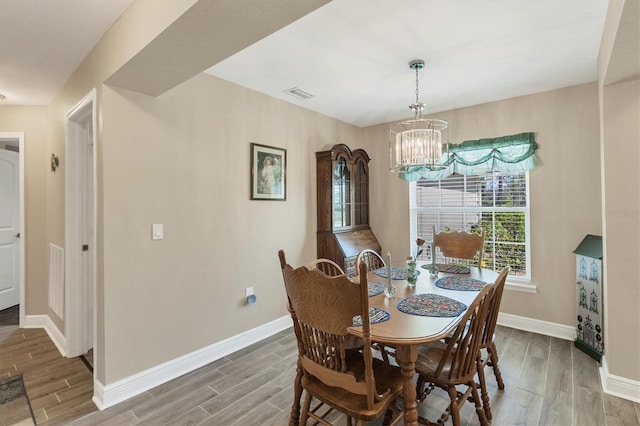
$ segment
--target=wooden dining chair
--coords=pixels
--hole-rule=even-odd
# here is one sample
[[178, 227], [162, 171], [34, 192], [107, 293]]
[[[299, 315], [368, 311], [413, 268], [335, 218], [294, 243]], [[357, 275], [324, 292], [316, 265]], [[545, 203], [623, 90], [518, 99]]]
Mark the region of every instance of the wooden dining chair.
[[[303, 375], [300, 357], [298, 357], [296, 368], [296, 375], [294, 379], [294, 397], [290, 417], [290, 421], [289, 426], [297, 426], [300, 413], [300, 402], [302, 394], [302, 387], [301, 380]], [[296, 315], [291, 306], [291, 302], [287, 292], [287, 309], [292, 319], [294, 333], [296, 337], [299, 354], [301, 351], [301, 334]], [[278, 253], [279, 260], [283, 275], [284, 280], [284, 270], [287, 265], [285, 254], [283, 250], [279, 250]]]
[[357, 254], [355, 263], [356, 273], [359, 274], [360, 268], [360, 264], [365, 264], [367, 272], [375, 270], [384, 267], [386, 265], [382, 257], [375, 250], [369, 249], [364, 249]]
[[[329, 413], [335, 410], [345, 413], [349, 424], [355, 418], [357, 426], [378, 419], [390, 409], [395, 414], [384, 418], [392, 425], [397, 424], [403, 417], [403, 412], [395, 407], [396, 399], [402, 392], [402, 378], [399, 368], [373, 358], [371, 348], [368, 297], [368, 290], [365, 264], [361, 266], [362, 277], [359, 284], [351, 281], [345, 276], [328, 277], [323, 273], [303, 267], [295, 269], [285, 263], [282, 269], [285, 286], [292, 313], [297, 325], [299, 364], [302, 371], [301, 385], [306, 394], [300, 417], [300, 425], [306, 425], [308, 418], [325, 425], [330, 425], [326, 418]], [[361, 316], [364, 348], [361, 352], [346, 351], [345, 339], [356, 315]], [[282, 250], [279, 254], [282, 263], [285, 259]], [[312, 409], [312, 400], [319, 403]]]
[[[499, 310], [503, 292], [508, 274], [510, 271], [510, 267], [503, 268], [495, 282], [495, 288], [488, 310], [487, 318], [480, 342], [479, 349], [479, 354], [477, 360], [477, 372], [481, 389], [481, 395], [484, 411], [487, 419], [492, 420], [492, 415], [484, 370], [488, 364], [492, 367], [499, 389], [503, 390], [505, 387], [498, 364], [498, 352], [495, 343], [495, 332]], [[486, 351], [487, 355], [485, 357], [482, 350]]]
[[[418, 375], [417, 388], [418, 402], [423, 402], [427, 396], [436, 386], [445, 390], [449, 394], [450, 402], [446, 412], [442, 416], [439, 423], [444, 424], [451, 415], [454, 426], [460, 425], [460, 409], [468, 399], [474, 403], [481, 426], [490, 424], [484, 413], [482, 401], [478, 393], [475, 377], [477, 370], [477, 360], [479, 347], [488, 313], [489, 307], [495, 288], [495, 284], [487, 284], [480, 292], [469, 306], [462, 319], [450, 337], [445, 341], [439, 341], [419, 346], [415, 369]], [[456, 387], [465, 387], [464, 391], [459, 391]]]
[[[322, 272], [328, 276], [333, 276], [344, 275], [344, 272], [338, 264], [329, 259], [320, 258], [311, 262], [306, 266], [310, 270], [317, 270]], [[358, 336], [348, 335], [345, 344], [347, 350], [356, 351], [362, 350], [363, 342]]]
[[316, 269], [324, 273], [328, 276], [333, 276], [344, 275], [344, 271], [342, 269], [338, 264], [333, 261], [329, 259], [320, 258], [313, 261], [308, 264], [307, 267], [310, 270]]
[[[481, 267], [483, 254], [484, 242], [484, 229], [480, 229], [480, 233], [471, 233], [464, 231], [444, 231], [437, 233], [434, 225], [433, 227], [433, 237], [434, 247], [440, 250], [441, 254], [445, 259], [445, 263], [466, 263], [468, 266], [477, 256], [477, 266]], [[460, 262], [462, 260], [467, 262]]]
[[[387, 266], [382, 258], [375, 250], [369, 249], [364, 249], [357, 254], [355, 263], [356, 271], [360, 271], [360, 265], [364, 263], [367, 272], [372, 271]], [[391, 358], [395, 358], [395, 347], [388, 345], [384, 345], [374, 342], [372, 345], [373, 349], [379, 352], [382, 358], [385, 362], [389, 363]]]

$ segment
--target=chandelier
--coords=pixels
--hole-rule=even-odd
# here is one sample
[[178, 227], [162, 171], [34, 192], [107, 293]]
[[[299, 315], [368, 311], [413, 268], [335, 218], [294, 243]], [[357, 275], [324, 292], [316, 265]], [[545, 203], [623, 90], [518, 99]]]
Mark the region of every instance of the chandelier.
[[408, 106], [414, 113], [414, 118], [394, 124], [390, 128], [390, 169], [401, 174], [409, 174], [425, 170], [441, 170], [447, 167], [448, 152], [447, 133], [448, 124], [445, 120], [422, 118], [423, 103], [419, 101], [419, 84], [418, 73], [425, 65], [424, 60], [414, 60], [409, 63], [410, 69], [415, 70], [416, 78], [415, 103]]

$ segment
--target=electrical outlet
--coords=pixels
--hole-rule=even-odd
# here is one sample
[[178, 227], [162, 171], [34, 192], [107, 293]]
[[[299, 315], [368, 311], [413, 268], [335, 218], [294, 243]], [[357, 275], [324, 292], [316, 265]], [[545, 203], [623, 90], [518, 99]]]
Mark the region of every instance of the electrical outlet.
[[248, 304], [252, 304], [256, 302], [256, 297], [254, 293], [254, 288], [252, 287], [248, 287], [246, 288], [245, 289], [245, 299], [247, 303]]

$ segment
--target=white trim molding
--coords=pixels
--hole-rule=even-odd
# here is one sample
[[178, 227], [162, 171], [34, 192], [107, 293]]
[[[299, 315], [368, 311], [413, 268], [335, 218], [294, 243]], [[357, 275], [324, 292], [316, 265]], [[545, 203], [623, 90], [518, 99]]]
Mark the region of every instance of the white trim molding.
[[614, 375], [609, 372], [606, 357], [602, 356], [600, 371], [601, 385], [604, 393], [629, 400], [640, 404], [640, 381], [628, 379], [620, 376]]
[[576, 331], [575, 327], [566, 325], [539, 320], [501, 312], [498, 316], [497, 324], [504, 326], [554, 337], [566, 340], [575, 340], [576, 336]]
[[183, 375], [232, 353], [251, 345], [292, 326], [291, 317], [287, 315], [273, 321], [180, 357], [110, 384], [105, 385], [94, 379], [94, 392], [93, 401], [100, 410], [105, 409], [142, 393], [177, 377]]
[[43, 328], [47, 333], [63, 357], [67, 357], [66, 348], [66, 339], [63, 333], [58, 328], [48, 315], [28, 315], [24, 317], [22, 328]]

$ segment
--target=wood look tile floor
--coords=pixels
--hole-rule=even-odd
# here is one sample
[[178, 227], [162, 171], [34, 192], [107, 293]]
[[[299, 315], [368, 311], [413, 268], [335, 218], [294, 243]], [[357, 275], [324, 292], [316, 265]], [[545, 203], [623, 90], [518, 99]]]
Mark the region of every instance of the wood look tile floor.
[[[292, 330], [285, 331], [103, 411], [98, 411], [91, 400], [93, 394], [91, 373], [79, 358], [63, 359], [45, 332], [39, 329], [13, 329], [8, 332], [6, 326], [0, 326], [0, 373], [3, 377], [23, 373], [26, 387], [39, 425], [287, 425], [293, 395], [292, 384], [295, 371], [296, 343]], [[587, 426], [640, 425], [640, 405], [604, 394], [600, 389], [598, 363], [574, 348], [572, 342], [498, 326], [498, 346], [500, 353], [500, 364], [506, 386], [504, 391], [498, 390], [492, 375], [488, 369], [494, 425], [564, 425]], [[436, 420], [447, 405], [446, 394], [436, 389], [420, 407], [420, 414], [432, 420]], [[462, 409], [462, 423], [469, 425], [480, 424], [470, 403]]]

